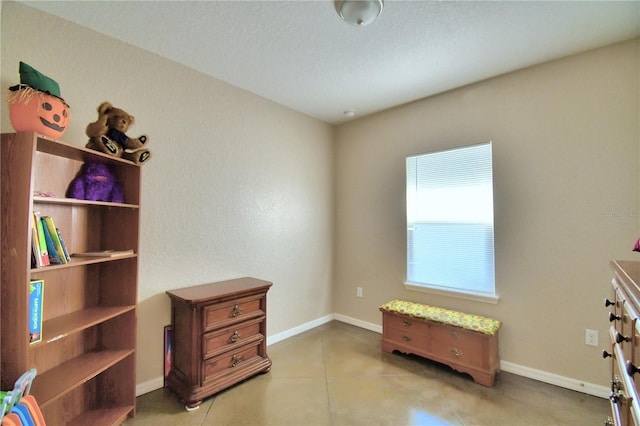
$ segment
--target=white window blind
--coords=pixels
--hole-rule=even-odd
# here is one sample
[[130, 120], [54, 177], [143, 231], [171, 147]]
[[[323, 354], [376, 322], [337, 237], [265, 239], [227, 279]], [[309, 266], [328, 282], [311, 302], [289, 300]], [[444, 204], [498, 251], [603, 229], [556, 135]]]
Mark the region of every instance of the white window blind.
[[489, 143], [408, 157], [406, 161], [407, 217], [407, 283], [430, 288], [491, 297], [495, 297], [494, 255], [492, 145]]

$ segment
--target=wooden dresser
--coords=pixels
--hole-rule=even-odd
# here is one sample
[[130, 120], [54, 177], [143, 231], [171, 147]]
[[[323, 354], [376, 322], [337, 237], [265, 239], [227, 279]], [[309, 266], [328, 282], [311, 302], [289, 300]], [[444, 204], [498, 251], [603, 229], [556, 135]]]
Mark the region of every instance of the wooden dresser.
[[171, 370], [167, 378], [167, 386], [175, 392], [188, 409], [196, 409], [204, 399], [258, 373], [270, 371], [271, 362], [266, 353], [266, 319], [267, 305], [266, 294], [273, 283], [248, 277], [178, 289], [166, 292], [171, 299], [171, 309], [173, 336], [172, 363]]
[[614, 274], [612, 285], [611, 296], [605, 300], [605, 306], [609, 309], [608, 316], [611, 326], [609, 331], [610, 339], [610, 349], [603, 351], [603, 357], [610, 360], [611, 382], [610, 402], [612, 415], [604, 425], [631, 425], [640, 426], [640, 407], [638, 399], [638, 390], [640, 383], [640, 328], [638, 321], [640, 309], [640, 262], [626, 261], [611, 261], [610, 266]]

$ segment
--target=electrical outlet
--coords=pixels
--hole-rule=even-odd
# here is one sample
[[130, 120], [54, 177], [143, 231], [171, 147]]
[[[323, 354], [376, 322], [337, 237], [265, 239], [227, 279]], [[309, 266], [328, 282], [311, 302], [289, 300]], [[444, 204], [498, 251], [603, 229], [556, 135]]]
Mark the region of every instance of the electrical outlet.
[[586, 329], [585, 332], [585, 344], [587, 345], [594, 346], [598, 346], [598, 332], [599, 331], [595, 330]]
[[357, 297], [362, 298], [363, 296], [363, 288], [361, 287], [357, 287]]

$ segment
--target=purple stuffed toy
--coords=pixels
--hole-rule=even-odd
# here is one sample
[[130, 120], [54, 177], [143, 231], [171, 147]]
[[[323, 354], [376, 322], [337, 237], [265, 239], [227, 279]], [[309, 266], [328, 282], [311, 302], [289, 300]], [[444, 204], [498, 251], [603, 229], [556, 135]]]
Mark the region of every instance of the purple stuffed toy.
[[123, 203], [124, 199], [123, 190], [114, 173], [108, 165], [101, 163], [88, 162], [83, 165], [78, 174], [71, 182], [67, 191], [67, 197], [84, 200], [101, 201]]

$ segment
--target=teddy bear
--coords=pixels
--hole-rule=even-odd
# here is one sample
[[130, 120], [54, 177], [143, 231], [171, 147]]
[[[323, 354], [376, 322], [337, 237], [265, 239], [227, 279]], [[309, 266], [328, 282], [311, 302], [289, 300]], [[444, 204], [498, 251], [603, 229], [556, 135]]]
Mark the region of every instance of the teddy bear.
[[76, 176], [69, 185], [66, 196], [72, 198], [83, 200], [101, 201], [123, 203], [124, 199], [123, 189], [112, 169], [106, 164], [94, 162], [86, 162], [82, 166]]
[[98, 118], [95, 122], [88, 124], [85, 131], [90, 140], [86, 145], [87, 148], [103, 152], [114, 157], [121, 157], [141, 165], [147, 162], [151, 158], [151, 153], [145, 146], [148, 140], [147, 136], [143, 135], [136, 138], [131, 138], [126, 135], [127, 130], [134, 123], [135, 118], [122, 109], [115, 107], [108, 102], [103, 102], [97, 108], [98, 114]]

